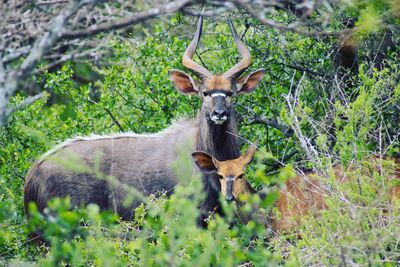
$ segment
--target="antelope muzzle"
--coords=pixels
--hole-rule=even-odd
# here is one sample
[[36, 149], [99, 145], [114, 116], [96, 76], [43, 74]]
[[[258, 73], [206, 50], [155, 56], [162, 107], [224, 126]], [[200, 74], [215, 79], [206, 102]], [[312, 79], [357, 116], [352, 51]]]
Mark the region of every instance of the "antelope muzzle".
[[210, 115], [210, 118], [215, 124], [220, 125], [222, 124], [229, 119], [229, 113], [226, 107], [226, 97], [227, 97], [226, 93], [220, 92], [216, 92], [211, 94], [213, 105], [213, 109]]
[[226, 192], [225, 199], [230, 202], [234, 200], [233, 191], [234, 177], [228, 176], [226, 179]]

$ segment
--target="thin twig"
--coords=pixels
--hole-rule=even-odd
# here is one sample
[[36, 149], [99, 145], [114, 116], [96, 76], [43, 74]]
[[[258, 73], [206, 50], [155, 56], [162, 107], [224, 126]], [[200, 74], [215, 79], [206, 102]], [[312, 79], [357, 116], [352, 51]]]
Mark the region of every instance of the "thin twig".
[[276, 118], [270, 119], [259, 117], [258, 116], [251, 119], [250, 120], [249, 124], [264, 124], [268, 126], [270, 126], [281, 131], [285, 136], [285, 137], [289, 138], [293, 135], [294, 131], [289, 127], [285, 125], [279, 123], [277, 119]]
[[6, 115], [7, 117], [9, 116], [18, 110], [23, 109], [28, 106], [41, 99], [42, 99], [47, 96], [47, 92], [46, 91], [42, 91], [42, 92], [34, 96], [30, 97], [26, 99], [22, 102], [15, 106], [15, 107], [7, 109]]
[[118, 30], [126, 27], [158, 16], [167, 14], [175, 12], [181, 9], [192, 2], [194, 0], [181, 0], [172, 2], [160, 7], [150, 9], [146, 11], [139, 13], [134, 16], [129, 18], [125, 18], [120, 20], [93, 26], [83, 30], [69, 31], [65, 31], [62, 35], [64, 39], [72, 39], [89, 36], [101, 33], [105, 33], [114, 30]]
[[[113, 121], [117, 126], [121, 132], [125, 132], [124, 128], [122, 126], [116, 118], [108, 108], [102, 108], [106, 111]], [[93, 104], [97, 105], [99, 104], [95, 101], [91, 99], [88, 99], [89, 102]]]
[[121, 132], [125, 132], [124, 128], [122, 126], [112, 113], [108, 108], [104, 108], [104, 109], [109, 115], [116, 125], [117, 125]]
[[[302, 77], [297, 85], [294, 93], [294, 97], [292, 97], [291, 88], [288, 94], [285, 98], [287, 103], [288, 109], [291, 119], [291, 123], [294, 133], [299, 140], [301, 145], [306, 153], [308, 159], [314, 163], [313, 170], [319, 173], [322, 166], [322, 164], [319, 158], [319, 155], [317, 151], [311, 143], [310, 139], [301, 132], [300, 123], [297, 116], [295, 112], [295, 106], [299, 104], [300, 93], [300, 89], [301, 83], [305, 77], [305, 73], [303, 73]], [[294, 80], [295, 72], [292, 78], [292, 86]]]
[[242, 0], [235, 0], [231, 2], [233, 2], [237, 5], [242, 7], [248, 11], [252, 16], [256, 18], [262, 23], [278, 30], [295, 32], [302, 35], [307, 36], [313, 37], [324, 36], [338, 36], [344, 34], [349, 34], [357, 31], [357, 28], [338, 30], [340, 31], [332, 31], [328, 32], [324, 31], [307, 31], [299, 30], [300, 26], [309, 26], [307, 25], [302, 25], [300, 21], [297, 21], [287, 26], [270, 19], [268, 19], [264, 16], [263, 12], [260, 12], [253, 7], [248, 1]]
[[10, 98], [17, 89], [20, 82], [25, 77], [34, 69], [47, 51], [60, 39], [65, 28], [65, 25], [69, 18], [75, 14], [83, 6], [96, 3], [97, 0], [92, 0], [78, 1], [76, 0], [71, 2], [60, 14], [54, 17], [49, 24], [49, 31], [45, 32], [35, 43], [31, 51], [27, 57], [18, 68], [6, 74], [4, 78], [0, 77], [0, 127], [3, 126], [6, 120], [8, 111], [8, 102]]

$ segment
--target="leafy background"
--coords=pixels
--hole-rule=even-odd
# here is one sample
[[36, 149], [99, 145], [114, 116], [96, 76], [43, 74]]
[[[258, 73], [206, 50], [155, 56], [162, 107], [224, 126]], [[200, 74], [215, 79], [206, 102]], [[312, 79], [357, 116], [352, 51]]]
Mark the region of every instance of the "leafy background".
[[[399, 181], [386, 179], [394, 169], [393, 161], [383, 161], [381, 171], [376, 171], [368, 157], [372, 155], [398, 155], [400, 87], [399, 83], [398, 50], [388, 51], [383, 69], [375, 69], [372, 52], [386, 32], [379, 28], [379, 15], [388, 5], [358, 3], [338, 13], [337, 24], [346, 16], [358, 17], [356, 24], [361, 30], [353, 40], [358, 46], [358, 73], [348, 73], [349, 86], [337, 83], [341, 73], [335, 61], [338, 51], [338, 40], [334, 36], [308, 37], [291, 32], [283, 32], [260, 24], [252, 18], [241, 19], [242, 13], [231, 14], [253, 57], [252, 69], [266, 68], [266, 76], [254, 94], [236, 97], [241, 137], [251, 141], [260, 138], [260, 149], [257, 154], [258, 160], [248, 170], [247, 176], [255, 187], [282, 184], [293, 175], [293, 170], [299, 171], [316, 167], [306, 154], [297, 136], [291, 131], [287, 134], [254, 118], [273, 119], [290, 129], [294, 116], [298, 118], [303, 135], [309, 137], [316, 149], [322, 165], [318, 167], [330, 174], [333, 164], [354, 165], [349, 172], [350, 182], [338, 185], [331, 179], [327, 181], [334, 190], [332, 196], [327, 197], [328, 209], [321, 212], [318, 220], [305, 216], [298, 232], [273, 236], [268, 228], [256, 222], [246, 224], [236, 223], [232, 205], [224, 205], [227, 216], [211, 218], [207, 229], [197, 228], [195, 221], [198, 204], [202, 196], [199, 176], [183, 180], [172, 197], [150, 198], [146, 204], [137, 208], [135, 221], [121, 223], [116, 216], [108, 212], [102, 212], [94, 205], [71, 212], [68, 199], [55, 199], [48, 207], [59, 216], [50, 220], [37, 213], [27, 222], [23, 210], [23, 187], [25, 175], [37, 157], [61, 141], [78, 135], [103, 134], [125, 131], [148, 133], [160, 131], [182, 116], [194, 117], [201, 104], [197, 97], [182, 96], [174, 89], [168, 78], [169, 69], [182, 69], [181, 57], [191, 37], [194, 20], [179, 13], [163, 22], [157, 21], [149, 27], [132, 31], [128, 37], [116, 35], [108, 42], [113, 55], [98, 64], [70, 61], [53, 71], [36, 75], [33, 80], [49, 93], [47, 97], [13, 114], [5, 128], [0, 133], [0, 264], [54, 266], [62, 265], [131, 266], [208, 266], [321, 265], [375, 265], [396, 266], [399, 262], [400, 223], [398, 201], [388, 215], [382, 212], [388, 209], [388, 190]], [[215, 72], [222, 72], [237, 62], [238, 54], [224, 20], [207, 19], [198, 55], [207, 67]], [[269, 187], [270, 196], [262, 202], [256, 195], [245, 208], [253, 210], [256, 205], [272, 210], [277, 188]], [[28, 238], [28, 231], [40, 227], [51, 240], [49, 246], [37, 245]], [[297, 88], [302, 95], [294, 113], [289, 112], [286, 100]], [[191, 165], [180, 160], [177, 164], [178, 177], [185, 177], [190, 170], [180, 167]], [[275, 19], [288, 24], [293, 19], [284, 12], [277, 12]], [[12, 106], [22, 102], [26, 96], [21, 93], [12, 98]], [[399, 45], [399, 36], [392, 36], [395, 44]], [[348, 201], [340, 201], [343, 193]], [[342, 98], [331, 96], [342, 93]], [[283, 161], [286, 168], [276, 163]], [[332, 22], [331, 31], [337, 27]]]

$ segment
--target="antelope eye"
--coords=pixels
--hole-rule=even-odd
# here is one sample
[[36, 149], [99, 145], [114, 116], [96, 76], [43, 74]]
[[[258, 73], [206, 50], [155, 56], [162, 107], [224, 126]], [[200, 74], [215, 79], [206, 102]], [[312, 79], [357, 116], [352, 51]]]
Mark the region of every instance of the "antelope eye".
[[243, 178], [243, 174], [242, 174], [238, 176], [238, 179], [242, 179]]
[[204, 97], [211, 95], [207, 92], [203, 92]]
[[226, 95], [227, 97], [231, 97], [233, 94], [233, 92], [227, 92]]

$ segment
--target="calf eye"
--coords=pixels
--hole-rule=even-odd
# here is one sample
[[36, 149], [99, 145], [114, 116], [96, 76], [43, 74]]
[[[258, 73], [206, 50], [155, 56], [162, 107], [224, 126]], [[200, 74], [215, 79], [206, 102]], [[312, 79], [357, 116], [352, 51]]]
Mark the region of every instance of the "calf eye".
[[223, 178], [224, 177], [218, 174], [219, 179], [222, 180]]
[[203, 92], [204, 97], [209, 96], [209, 93], [207, 92]]
[[242, 179], [243, 178], [243, 174], [242, 174], [238, 176], [238, 179]]
[[234, 92], [228, 92], [227, 91], [226, 96], [231, 97], [233, 93]]

